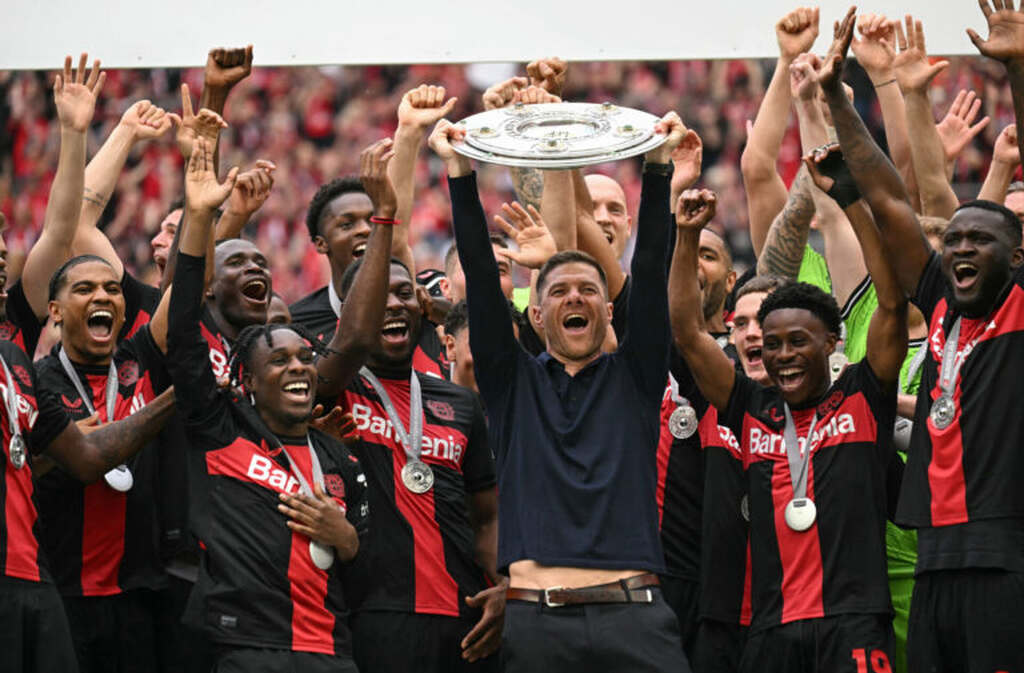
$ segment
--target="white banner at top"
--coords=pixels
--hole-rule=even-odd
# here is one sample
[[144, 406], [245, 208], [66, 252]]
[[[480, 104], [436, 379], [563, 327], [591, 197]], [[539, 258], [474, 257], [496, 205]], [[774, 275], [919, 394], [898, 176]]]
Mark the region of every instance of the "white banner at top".
[[[525, 61], [544, 56], [558, 56], [570, 60], [666, 60], [776, 57], [774, 26], [778, 19], [797, 4], [783, 0], [680, 0], [634, 4], [628, 0], [464, 0], [460, 2], [412, 0], [274, 0], [178, 0], [140, 5], [111, 0], [55, 0], [25, 1], [7, 0], [0, 39], [0, 69], [57, 69], [66, 55], [86, 51], [110, 68], [202, 66], [209, 47], [255, 45], [255, 65], [459, 63]], [[906, 0], [888, 4], [875, 0], [858, 7], [863, 12], [908, 12], [923, 20], [930, 54], [978, 54], [964, 31], [968, 26], [987, 36], [987, 24], [975, 0]], [[849, 5], [845, 0], [821, 1], [821, 28], [814, 51], [824, 53], [831, 41], [833, 21], [842, 17]]]

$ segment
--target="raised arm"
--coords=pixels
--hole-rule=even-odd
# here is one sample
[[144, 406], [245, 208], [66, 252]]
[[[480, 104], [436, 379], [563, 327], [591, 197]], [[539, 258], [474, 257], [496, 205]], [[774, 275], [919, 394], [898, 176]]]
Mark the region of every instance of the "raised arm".
[[[247, 77], [251, 72], [253, 57], [253, 46], [249, 45], [241, 48], [214, 48], [209, 51], [204, 73], [204, 87], [199, 101], [200, 107], [208, 109], [224, 118], [227, 97], [234, 86]], [[213, 162], [215, 172], [219, 172], [219, 147], [215, 146]]]
[[41, 234], [29, 253], [22, 272], [22, 282], [27, 301], [38, 319], [43, 321], [48, 311], [48, 286], [51, 275], [71, 256], [71, 248], [81, 211], [85, 169], [86, 133], [93, 118], [96, 100], [105, 80], [105, 73], [100, 72], [100, 61], [96, 59], [91, 70], [86, 73], [88, 56], [82, 53], [77, 71], [72, 72], [70, 55], [65, 58], [63, 73], [57, 75], [54, 84], [54, 99], [60, 125], [60, 152], [57, 169], [50, 191]]
[[922, 232], [902, 181], [897, 170], [873, 140], [842, 88], [841, 77], [845, 56], [852, 36], [855, 10], [851, 8], [842, 23], [836, 22], [834, 32], [835, 40], [817, 75], [831, 113], [846, 162], [860, 193], [868, 204], [879, 228], [888, 253], [899, 257], [901, 263], [897, 271], [901, 286], [906, 293], [913, 293], [930, 256], [931, 250]]
[[810, 223], [815, 213], [814, 202], [811, 193], [813, 185], [805, 169], [801, 168], [792, 184], [784, 207], [773, 220], [757, 264], [757, 275], [770, 274], [792, 279], [797, 279], [807, 242]]
[[606, 275], [610, 299], [614, 301], [619, 295], [625, 283], [626, 277], [614, 248], [597, 222], [593, 202], [584, 178], [579, 170], [573, 170], [572, 181], [575, 219], [575, 240], [579, 249], [593, 256], [600, 264]]
[[424, 84], [405, 93], [398, 108], [398, 125], [394, 139], [394, 156], [390, 163], [388, 170], [398, 200], [395, 218], [399, 223], [394, 227], [391, 255], [405, 263], [414, 277], [416, 272], [413, 252], [409, 244], [409, 236], [415, 193], [415, 168], [421, 145], [431, 127], [454, 108], [458, 98], [445, 99], [446, 91], [444, 87]]
[[226, 208], [217, 222], [215, 232], [215, 241], [239, 237], [253, 215], [269, 198], [274, 182], [273, 174], [276, 169], [275, 163], [265, 160], [258, 160], [253, 168], [239, 174], [228, 200]]
[[882, 115], [886, 140], [891, 158], [903, 179], [912, 202], [917, 204], [917, 184], [911, 154], [911, 148], [905, 104], [895, 73], [896, 56], [891, 43], [895, 34], [895, 22], [888, 19], [883, 15], [870, 13], [858, 16], [857, 29], [862, 36], [852, 41], [851, 48], [858, 62], [867, 73], [875, 89]]
[[991, 119], [987, 115], [975, 122], [982, 105], [982, 101], [974, 91], [961, 90], [955, 98], [947, 113], [936, 126], [943, 148], [946, 165], [947, 178], [952, 179], [956, 159], [976, 136], [989, 125]]
[[730, 398], [735, 380], [735, 370], [733, 364], [703, 326], [702, 300], [697, 273], [699, 244], [701, 230], [714, 216], [717, 201], [714, 193], [707, 190], [688, 190], [682, 194], [675, 210], [677, 231], [676, 241], [669, 277], [669, 306], [674, 343], [686, 361], [703, 395], [716, 408], [724, 410]]
[[958, 201], [946, 175], [946, 160], [941, 139], [936, 129], [931, 103], [928, 96], [928, 87], [934, 77], [948, 66], [947, 60], [930, 65], [925, 52], [923, 27], [921, 21], [915, 22], [908, 14], [906, 18], [907, 32], [897, 23], [897, 39], [901, 50], [896, 59], [896, 76], [906, 99], [906, 112], [911, 138], [911, 151], [918, 183], [922, 214], [950, 218], [958, 205]]
[[329, 347], [330, 352], [318, 360], [317, 367], [321, 380], [317, 395], [331, 397], [340, 394], [365, 363], [372, 349], [379, 341], [388, 299], [393, 229], [394, 216], [397, 210], [397, 197], [389, 175], [388, 164], [394, 157], [393, 141], [385, 138], [364, 149], [360, 157], [360, 179], [374, 207], [373, 226], [360, 267], [344, 299], [339, 320], [340, 329], [336, 330]]
[[102, 257], [110, 263], [119, 278], [123, 275], [123, 264], [110, 240], [97, 226], [102, 213], [114, 191], [126, 161], [133, 147], [138, 143], [160, 137], [172, 127], [172, 120], [163, 109], [146, 100], [141, 100], [129, 107], [107, 139], [85, 169], [81, 211], [72, 247], [72, 255], [92, 254]]
[[984, 182], [978, 195], [978, 199], [988, 200], [998, 203], [1004, 203], [1010, 185], [1017, 168], [1020, 164], [1020, 153], [1017, 142], [1016, 124], [1010, 124], [1001, 131], [995, 142], [992, 160]]
[[741, 169], [747, 195], [750, 232], [755, 255], [760, 256], [773, 220], [786, 204], [786, 189], [776, 167], [779, 151], [788, 123], [791, 99], [788, 78], [788, 67], [798, 55], [811, 49], [818, 34], [819, 10], [815, 8], [799, 8], [785, 15], [775, 27], [780, 53], [773, 76], [766, 91], [741, 158]]
[[[983, 41], [973, 29], [966, 29], [969, 37], [982, 54], [1005, 64], [1014, 105], [1016, 126], [1021, 129], [1024, 124], [1024, 7], [1014, 11], [1013, 3], [1002, 0], [995, 0], [995, 9], [990, 5], [989, 0], [979, 0], [979, 5], [988, 22], [989, 38]], [[1024, 150], [1024, 134], [1017, 134], [1018, 148]]]
[[818, 150], [803, 159], [815, 183], [820, 189], [836, 195], [837, 201], [850, 221], [859, 243], [876, 291], [878, 305], [871, 319], [868, 335], [866, 356], [873, 371], [880, 381], [896, 386], [906, 353], [907, 347], [907, 292], [900, 286], [893, 264], [895, 256], [886, 254], [877, 228], [866, 205], [859, 197], [855, 183], [843, 161], [838, 145], [833, 145], [828, 148]]

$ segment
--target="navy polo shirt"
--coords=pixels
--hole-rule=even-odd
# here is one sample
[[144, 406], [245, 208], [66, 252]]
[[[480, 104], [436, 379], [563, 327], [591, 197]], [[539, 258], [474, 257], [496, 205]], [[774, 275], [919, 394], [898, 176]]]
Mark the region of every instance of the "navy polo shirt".
[[645, 174], [638, 223], [638, 236], [631, 267], [632, 283], [628, 308], [628, 333], [615, 353], [601, 355], [572, 377], [548, 352], [532, 358], [515, 340], [499, 282], [497, 267], [490, 248], [485, 215], [480, 204], [474, 175], [449, 180], [457, 247], [466, 278], [471, 348], [478, 385], [488, 411], [490, 440], [498, 466], [499, 518], [498, 565], [504, 573], [512, 562], [528, 559], [549, 566], [662, 571], [663, 565], [656, 499], [656, 453], [659, 435], [659, 412], [668, 372], [668, 355], [671, 341], [666, 288], [665, 252], [669, 241], [669, 176]]

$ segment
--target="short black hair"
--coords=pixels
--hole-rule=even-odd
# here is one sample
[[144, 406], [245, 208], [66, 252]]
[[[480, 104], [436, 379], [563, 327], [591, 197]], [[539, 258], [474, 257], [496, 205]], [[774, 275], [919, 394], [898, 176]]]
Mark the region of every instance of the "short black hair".
[[[454, 269], [455, 260], [458, 259], [457, 244], [453, 241], [446, 252], [444, 260], [444, 271], [446, 276], [450, 276]], [[492, 231], [489, 235], [489, 240], [492, 245], [505, 249], [509, 249], [509, 240], [504, 234]]]
[[[443, 327], [446, 335], [455, 336], [461, 331], [468, 327], [468, 305], [466, 300], [460, 300], [451, 307], [445, 319]], [[510, 300], [507, 303], [510, 317], [520, 330], [524, 329], [526, 323], [525, 317]]]
[[75, 267], [82, 264], [92, 262], [100, 262], [113, 268], [109, 261], [104, 258], [97, 255], [88, 254], [72, 257], [59, 267], [50, 278], [48, 290], [48, 297], [49, 301], [55, 300], [60, 291], [64, 288], [67, 282], [67, 276], [70, 270]]
[[604, 270], [594, 257], [584, 252], [577, 250], [564, 250], [550, 257], [544, 264], [539, 271], [536, 283], [536, 292], [540, 297], [548, 275], [555, 269], [560, 266], [571, 263], [582, 263], [592, 266], [597, 272], [604, 287], [606, 298], [608, 294], [607, 278]]
[[185, 205], [185, 201], [184, 197], [178, 197], [173, 200], [168, 207], [165, 216], [176, 210], [184, 210]]
[[[342, 277], [340, 292], [340, 298], [344, 300], [353, 283], [358, 271], [361, 268], [364, 257], [360, 257], [347, 267]], [[398, 258], [392, 257], [389, 264], [395, 265], [399, 265], [408, 272], [414, 285], [416, 281], [406, 264]]]
[[306, 217], [306, 224], [311, 240], [315, 240], [320, 234], [320, 219], [324, 209], [330, 202], [339, 196], [352, 192], [367, 193], [358, 177], [348, 176], [347, 177], [337, 178], [319, 187], [310, 203]]
[[1002, 218], [1005, 230], [1010, 236], [1015, 247], [1019, 247], [1022, 242], [1022, 235], [1021, 222], [1017, 215], [1010, 210], [1004, 205], [992, 201], [979, 199], [964, 203], [955, 210], [954, 216], [961, 211], [968, 208], [974, 208], [986, 210], [999, 214]]
[[839, 335], [841, 330], [841, 320], [839, 307], [833, 296], [825, 292], [816, 286], [802, 282], [791, 282], [780, 287], [766, 296], [758, 311], [757, 320], [763, 327], [767, 315], [776, 310], [793, 308], [807, 310], [820, 320], [829, 332]]
[[308, 342], [315, 353], [319, 355], [325, 355], [330, 351], [325, 344], [314, 336], [300, 324], [292, 323], [267, 323], [247, 326], [241, 330], [235, 342], [229, 362], [229, 373], [232, 386], [239, 384], [243, 372], [252, 367], [252, 356], [259, 339], [263, 339], [268, 348], [272, 347], [272, 335], [275, 331], [286, 329], [292, 331]]
[[770, 274], [764, 274], [751, 277], [735, 294], [735, 300], [737, 301], [744, 296], [755, 293], [770, 293], [794, 281], [792, 281], [781, 276]]

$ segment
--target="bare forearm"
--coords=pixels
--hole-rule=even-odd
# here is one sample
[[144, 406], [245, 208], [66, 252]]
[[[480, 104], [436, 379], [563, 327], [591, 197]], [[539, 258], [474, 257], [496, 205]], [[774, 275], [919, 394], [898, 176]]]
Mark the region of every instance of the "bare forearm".
[[240, 236], [243, 230], [248, 223], [251, 213], [241, 213], [228, 209], [222, 215], [217, 221], [215, 229], [215, 240], [219, 241], [232, 238], [236, 238]]
[[697, 276], [697, 258], [700, 236], [699, 231], [686, 230], [677, 227], [677, 237], [669, 274], [669, 298], [670, 320], [675, 342], [682, 352], [685, 345], [695, 340], [697, 336], [704, 329], [700, 287]]
[[978, 195], [977, 199], [992, 201], [998, 203], [1004, 203], [1016, 166], [999, 161], [992, 160], [991, 164], [987, 175]]
[[892, 82], [878, 87], [876, 91], [883, 118], [883, 123], [891, 159], [902, 177], [912, 202], [919, 202], [917, 182], [911, 151], [910, 134], [904, 98], [897, 83], [891, 78], [885, 81]]
[[497, 554], [498, 522], [496, 516], [489, 521], [478, 524], [475, 528], [475, 560], [495, 585], [499, 585], [507, 580], [497, 572]]
[[944, 151], [935, 124], [926, 90], [908, 91], [906, 99], [906, 116], [911, 135], [910, 152], [913, 159], [914, 170], [918, 183], [922, 214], [950, 218], [958, 205], [958, 201], [946, 176]]
[[564, 170], [558, 171], [542, 171], [543, 185], [540, 212], [554, 240], [559, 251], [577, 249], [577, 221], [572, 172]]
[[509, 171], [518, 200], [523, 206], [532, 205], [540, 211], [544, 186], [543, 174], [539, 169], [511, 167]]
[[785, 206], [775, 219], [770, 227], [764, 247], [758, 259], [757, 270], [759, 274], [771, 274], [793, 279], [797, 278], [804, 254], [810, 224], [815, 212], [814, 202], [810, 191], [813, 185], [806, 169], [802, 167], [790, 190], [789, 197]]
[[[1015, 116], [1015, 120], [1018, 130], [1024, 129], [1024, 61], [1012, 60], [1007, 63], [1006, 68], [1010, 86], [1014, 106]], [[1024, 157], [1024, 132], [1018, 131], [1017, 135], [1018, 147], [1021, 152], [1021, 157]]]
[[878, 305], [889, 310], [904, 310], [906, 302], [906, 295], [899, 284], [889, 256], [885, 254], [879, 231], [869, 210], [861, 199], [846, 208], [844, 212], [857, 238], [867, 270], [875, 287]]
[[131, 130], [118, 124], [85, 169], [82, 213], [79, 220], [79, 230], [86, 228], [94, 228], [113, 193], [120, 175], [134, 143], [134, 139]]
[[394, 137], [394, 147], [395, 155], [387, 168], [397, 196], [397, 208], [395, 218], [402, 223], [394, 228], [391, 254], [404, 262], [415, 275], [414, 258], [409, 242], [411, 220], [415, 198], [415, 166], [426, 130], [421, 127], [399, 124]]
[[578, 249], [591, 255], [598, 261], [605, 273], [611, 300], [617, 298], [625, 282], [625, 275], [613, 248], [598, 225], [593, 215], [593, 205], [584, 179], [579, 170], [572, 171], [573, 194], [575, 201], [575, 242]]
[[805, 154], [816, 148], [828, 143], [828, 135], [823, 114], [817, 100], [797, 100], [795, 104], [801, 141], [802, 149]]
[[846, 303], [853, 291], [865, 278], [867, 271], [859, 243], [846, 215], [834, 200], [814, 186], [811, 191], [816, 211], [816, 225], [822, 236], [824, 244], [824, 254], [832, 286], [832, 290], [838, 304], [842, 306]]

